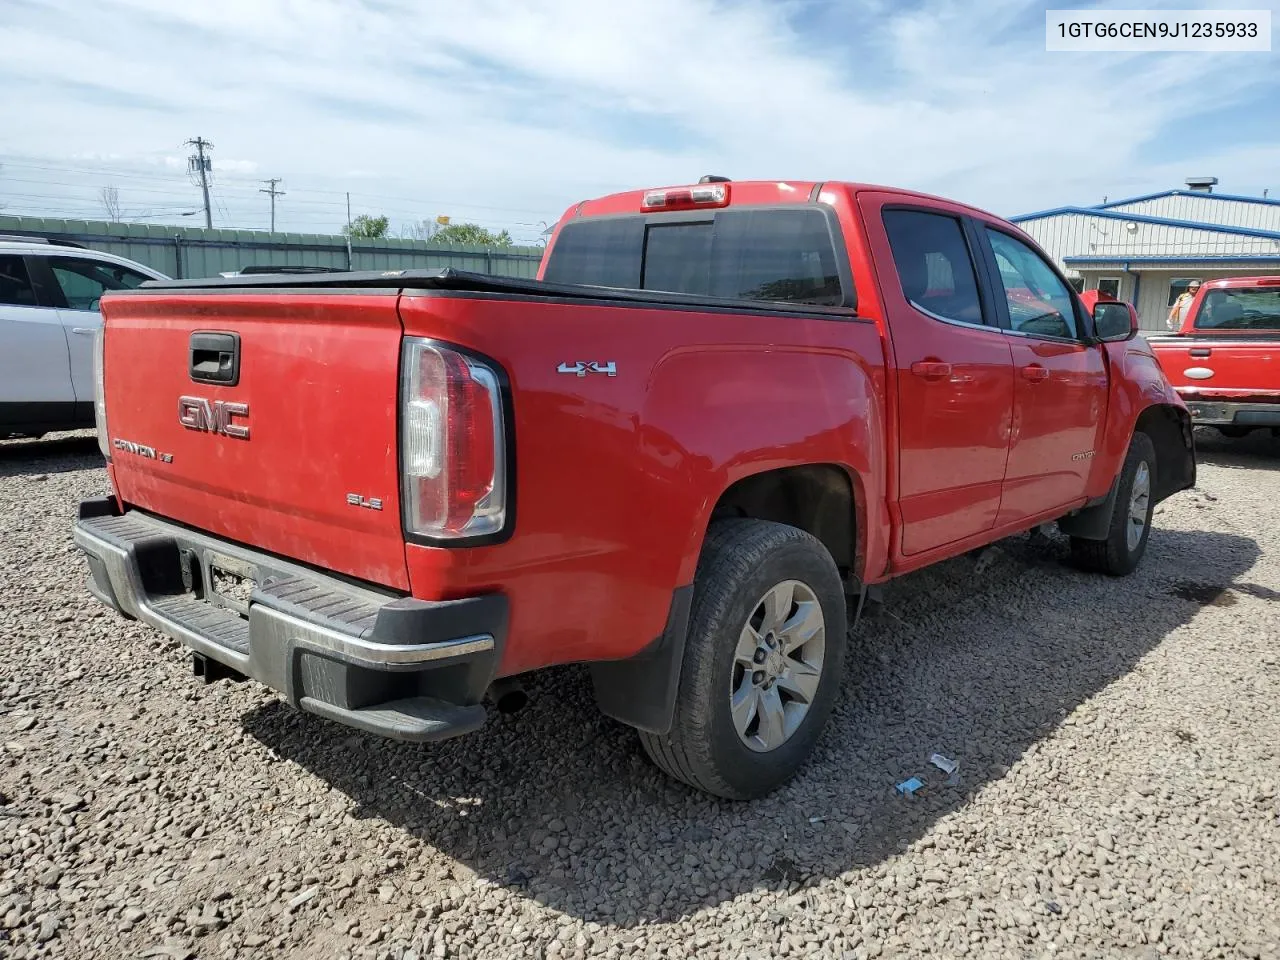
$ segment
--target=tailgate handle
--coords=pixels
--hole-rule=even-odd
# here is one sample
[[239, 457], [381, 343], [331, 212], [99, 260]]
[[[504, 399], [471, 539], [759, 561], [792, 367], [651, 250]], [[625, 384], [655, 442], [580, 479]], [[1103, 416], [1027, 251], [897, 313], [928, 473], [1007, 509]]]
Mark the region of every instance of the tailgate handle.
[[1210, 357], [1212, 352], [1210, 348], [1191, 348], [1188, 354], [1193, 358], [1205, 358]]
[[200, 331], [190, 334], [189, 375], [192, 382], [234, 386], [238, 384], [240, 369], [240, 339], [238, 334]]

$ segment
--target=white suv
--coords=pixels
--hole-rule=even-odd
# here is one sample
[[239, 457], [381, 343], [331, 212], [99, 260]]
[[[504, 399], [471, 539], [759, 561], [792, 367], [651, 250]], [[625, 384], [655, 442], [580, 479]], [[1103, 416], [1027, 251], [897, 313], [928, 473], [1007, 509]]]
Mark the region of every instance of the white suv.
[[148, 279], [167, 279], [164, 275], [135, 262], [65, 242], [6, 235], [0, 237], [0, 436], [39, 436], [50, 431], [76, 429], [94, 426], [93, 339], [102, 322], [97, 303], [104, 291], [135, 288]]

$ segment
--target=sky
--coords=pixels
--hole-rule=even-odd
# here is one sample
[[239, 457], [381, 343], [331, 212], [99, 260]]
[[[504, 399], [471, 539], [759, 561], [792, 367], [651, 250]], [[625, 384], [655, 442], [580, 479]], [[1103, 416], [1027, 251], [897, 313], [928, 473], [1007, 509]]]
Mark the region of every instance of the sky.
[[102, 219], [101, 188], [114, 185], [125, 217], [200, 226], [200, 194], [187, 174], [188, 138], [212, 141], [214, 226], [260, 229], [269, 225], [265, 178], [281, 177], [277, 230], [337, 233], [346, 219], [345, 193], [351, 193], [352, 214], [386, 214], [396, 235], [414, 222], [446, 215], [531, 241], [580, 199], [626, 189], [693, 182], [708, 172], [740, 179], [851, 180], [912, 188], [959, 199], [1006, 216], [1180, 187], [1188, 176], [1218, 176], [1220, 192], [1280, 195], [1280, 41], [1272, 53], [1046, 53], [1044, 11], [1052, 5], [1001, 0], [342, 0], [0, 0], [0, 213]]

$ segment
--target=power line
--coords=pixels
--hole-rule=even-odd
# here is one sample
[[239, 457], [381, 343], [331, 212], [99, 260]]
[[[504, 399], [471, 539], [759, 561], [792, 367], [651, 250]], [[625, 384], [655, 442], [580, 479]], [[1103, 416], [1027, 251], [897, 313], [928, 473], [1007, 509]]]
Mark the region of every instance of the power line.
[[[412, 203], [439, 209], [467, 210], [486, 210], [504, 213], [529, 214], [545, 217], [547, 209], [502, 207], [461, 201], [356, 192], [358, 198], [390, 201], [400, 203]], [[69, 173], [82, 173], [101, 176], [147, 180], [152, 179], [175, 183], [181, 181], [181, 177], [161, 174], [147, 175], [132, 173], [119, 173], [109, 169], [92, 169], [59, 165], [41, 165], [12, 160], [0, 156], [0, 161], [10, 166]], [[299, 188], [295, 186], [293, 194], [318, 194], [339, 198], [329, 202], [342, 206], [342, 199], [347, 191], [318, 188]], [[236, 184], [255, 187], [261, 180], [223, 175], [218, 176], [219, 185]], [[562, 209], [564, 204], [559, 204], [556, 209]]]
[[276, 185], [281, 182], [281, 178], [270, 178], [263, 181], [269, 185], [268, 189], [259, 189], [258, 192], [270, 194], [270, 232], [275, 233], [275, 204], [277, 196], [284, 196], [285, 192], [277, 189]]
[[197, 155], [189, 157], [189, 169], [198, 172], [200, 185], [202, 190], [206, 224], [206, 229], [211, 229], [212, 225], [208, 181], [208, 174], [211, 168], [211, 162], [205, 155], [206, 148], [212, 150], [213, 144], [198, 136], [196, 138], [185, 141], [185, 145], [194, 145], [197, 149]]

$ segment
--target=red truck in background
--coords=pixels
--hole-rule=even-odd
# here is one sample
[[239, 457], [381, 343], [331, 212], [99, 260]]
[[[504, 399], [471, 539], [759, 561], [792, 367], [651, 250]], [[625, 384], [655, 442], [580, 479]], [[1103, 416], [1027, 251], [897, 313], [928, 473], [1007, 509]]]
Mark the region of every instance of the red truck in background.
[[75, 531], [97, 598], [189, 645], [203, 676], [252, 676], [303, 710], [388, 737], [423, 741], [464, 734], [486, 721], [485, 697], [512, 704], [517, 675], [559, 663], [588, 663], [600, 709], [639, 730], [646, 751], [667, 773], [724, 798], [756, 797], [793, 776], [821, 732], [841, 685], [849, 597], [910, 571], [1056, 520], [1080, 565], [1115, 576], [1131, 572], [1145, 553], [1154, 505], [1196, 479], [1190, 418], [1126, 311], [1101, 303], [1091, 313], [1035, 243], [1009, 222], [957, 202], [890, 188], [845, 183], [704, 181], [694, 185], [623, 193], [574, 205], [558, 223], [536, 281], [423, 271], [161, 282], [104, 298], [105, 334], [99, 343], [97, 417], [113, 495], [81, 504]]
[[1271, 427], [1273, 434], [1280, 435], [1280, 276], [1227, 278], [1204, 282], [1190, 306], [1180, 329], [1168, 335], [1147, 335], [1151, 346], [1174, 387], [1187, 404], [1195, 425], [1213, 426], [1227, 437], [1239, 438], [1259, 427]]

